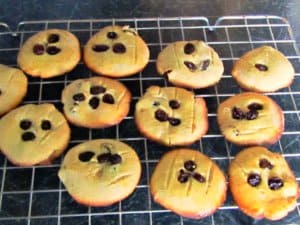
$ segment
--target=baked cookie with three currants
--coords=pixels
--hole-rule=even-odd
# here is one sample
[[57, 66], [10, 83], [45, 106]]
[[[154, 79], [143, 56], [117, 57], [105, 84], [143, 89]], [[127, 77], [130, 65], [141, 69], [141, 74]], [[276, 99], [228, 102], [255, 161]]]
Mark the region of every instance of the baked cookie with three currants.
[[142, 38], [138, 35], [137, 31], [127, 26], [122, 26], [115, 25], [109, 26], [103, 28], [89, 39], [84, 48], [84, 61], [88, 68], [98, 74], [113, 77], [122, 77], [131, 76], [141, 71], [148, 63], [150, 55], [149, 48]]
[[267, 148], [256, 146], [254, 147], [247, 148], [238, 153], [229, 166], [229, 184], [234, 200], [241, 210], [248, 215], [256, 219], [266, 218], [270, 220], [278, 220], [286, 216], [291, 211], [295, 209], [297, 205], [298, 191], [298, 183], [288, 164], [280, 154], [271, 152]]
[[98, 139], [81, 143], [70, 149], [65, 156], [58, 174], [59, 178], [65, 186], [68, 192], [78, 203], [90, 206], [107, 206], [120, 201], [129, 196], [135, 189], [139, 181], [141, 174], [141, 163], [134, 149], [122, 142], [110, 139]]

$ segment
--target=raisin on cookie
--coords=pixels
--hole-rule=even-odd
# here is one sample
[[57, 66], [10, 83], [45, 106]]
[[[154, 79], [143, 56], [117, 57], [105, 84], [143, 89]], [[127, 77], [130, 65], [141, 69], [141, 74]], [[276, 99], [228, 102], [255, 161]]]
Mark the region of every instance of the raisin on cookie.
[[238, 153], [229, 166], [229, 184], [234, 200], [241, 210], [248, 215], [256, 219], [266, 218], [270, 220], [278, 220], [286, 216], [288, 213], [296, 208], [298, 193], [298, 184], [289, 166], [285, 160], [280, 154], [274, 153], [263, 147], [256, 146], [254, 147], [247, 148]]
[[220, 169], [213, 161], [203, 154], [198, 151], [190, 149], [183, 148], [170, 151], [161, 158], [155, 168], [150, 181], [150, 191], [155, 202], [172, 211], [182, 216], [197, 219], [206, 217], [212, 214], [222, 205], [225, 200], [227, 187], [225, 177]]
[[220, 80], [224, 70], [223, 64], [218, 55], [213, 49], [205, 43], [201, 41], [194, 40], [192, 41], [178, 41], [170, 44], [163, 49], [158, 56], [156, 64], [157, 70], [160, 75], [166, 76], [173, 85], [190, 88], [203, 88], [214, 85]]
[[127, 26], [121, 26], [116, 25], [105, 27], [91, 37], [84, 48], [84, 61], [88, 68], [95, 72], [95, 73], [111, 77], [122, 77], [134, 75], [136, 73], [141, 71], [147, 64], [149, 60], [150, 53], [147, 45], [134, 29], [132, 29]]
[[135, 189], [139, 181], [141, 174], [141, 163], [135, 151], [131, 147], [124, 143], [119, 141], [108, 139], [98, 139], [82, 143], [74, 147], [68, 151], [63, 161], [60, 169], [58, 175], [60, 179], [65, 186], [68, 192], [78, 203], [90, 206], [107, 206], [120, 201], [129, 196]]
[[202, 137], [207, 132], [208, 126], [207, 110], [205, 100], [200, 97], [195, 97], [193, 93], [182, 88], [170, 87], [166, 87], [150, 86], [145, 93], [138, 101], [135, 108], [135, 120], [137, 127], [141, 133], [151, 140], [155, 141], [168, 146], [181, 145], [187, 145], [191, 144]]

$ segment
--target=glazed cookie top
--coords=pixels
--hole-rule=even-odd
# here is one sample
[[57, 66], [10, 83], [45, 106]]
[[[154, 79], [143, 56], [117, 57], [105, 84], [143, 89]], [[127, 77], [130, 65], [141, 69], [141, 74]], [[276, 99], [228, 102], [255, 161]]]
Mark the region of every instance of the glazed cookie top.
[[236, 202], [245, 213], [255, 218], [266, 218], [272, 220], [277, 220], [285, 216], [296, 207], [298, 191], [298, 185], [296, 180], [286, 161], [280, 154], [274, 153], [263, 147], [253, 147], [245, 149], [236, 155], [235, 159], [231, 163], [229, 167], [229, 182], [231, 191]]
[[159, 74], [166, 76], [171, 83], [175, 85], [184, 87], [193, 88], [204, 88], [216, 84], [220, 80], [224, 70], [223, 64], [218, 55], [213, 49], [205, 43], [201, 41], [194, 40], [192, 41], [181, 41], [175, 42], [170, 44], [161, 51], [158, 57], [156, 66]]
[[66, 187], [70, 195], [78, 202], [86, 205], [99, 206], [104, 206], [112, 204], [126, 198], [135, 188], [138, 183], [141, 173], [141, 165], [138, 157], [134, 150], [125, 143], [110, 139], [99, 139], [82, 143], [69, 150], [64, 159], [59, 172], [59, 177]]
[[29, 104], [17, 108], [5, 115], [0, 121], [0, 128], [1, 132], [0, 141], [0, 149], [12, 163], [23, 166], [28, 166], [43, 163], [57, 157], [66, 147], [69, 141], [70, 135], [70, 129], [67, 122], [62, 114], [51, 104], [45, 104], [37, 105]]
[[28, 84], [27, 78], [21, 70], [0, 64], [0, 116], [17, 106], [20, 103], [27, 92], [27, 82]]
[[279, 51], [269, 46], [263, 46], [252, 50], [248, 52], [239, 59], [235, 64], [232, 71], [232, 75], [236, 80], [241, 87], [245, 89], [250, 91], [263, 92], [272, 92], [288, 86], [292, 83], [295, 73], [294, 69], [292, 65], [286, 57]]
[[156, 202], [182, 216], [193, 218], [201, 218], [211, 215], [217, 208], [223, 204], [226, 196], [226, 181], [222, 172], [213, 161], [203, 154], [195, 150], [189, 149], [176, 149], [167, 153], [161, 158], [154, 171], [151, 177], [150, 186], [151, 194]]
[[22, 46], [20, 50], [17, 58], [18, 64], [21, 68], [24, 71], [30, 75], [36, 77], [49, 78], [61, 75], [63, 75], [71, 70], [76, 66], [80, 59], [80, 45], [78, 39], [71, 33], [65, 30], [55, 29], [50, 29], [39, 32], [35, 34], [25, 41], [24, 45]]
[[130, 107], [131, 95], [127, 88], [119, 81], [101, 77], [92, 77], [87, 79], [79, 79], [74, 81], [67, 86], [65, 88], [62, 93], [62, 102], [64, 105], [64, 113], [69, 121], [79, 126], [94, 128], [101, 128], [114, 125], [120, 122], [128, 113]]
[[92, 36], [85, 46], [84, 51], [84, 60], [87, 66], [96, 73], [112, 77], [123, 77], [132, 75], [140, 71], [145, 67], [149, 60], [149, 50], [146, 44], [134, 29], [129, 28], [129, 26], [119, 26], [116, 25], [112, 26], [108, 26], [102, 29], [97, 33]]
[[246, 92], [244, 93], [238, 94], [227, 99], [220, 104], [217, 111], [217, 119], [221, 131], [227, 140], [239, 145], [250, 145], [271, 144], [276, 142], [280, 138], [284, 128], [284, 117], [281, 108], [270, 98], [262, 94], [250, 92]]
[[139, 100], [136, 105], [135, 112], [135, 119], [137, 126], [141, 133], [142, 133], [150, 139], [169, 146], [176, 145], [187, 145], [192, 143], [205, 134], [208, 128], [207, 109], [204, 99], [200, 97], [195, 97], [193, 93], [182, 88], [170, 87], [166, 87], [162, 88], [157, 86], [150, 86], [145, 93]]

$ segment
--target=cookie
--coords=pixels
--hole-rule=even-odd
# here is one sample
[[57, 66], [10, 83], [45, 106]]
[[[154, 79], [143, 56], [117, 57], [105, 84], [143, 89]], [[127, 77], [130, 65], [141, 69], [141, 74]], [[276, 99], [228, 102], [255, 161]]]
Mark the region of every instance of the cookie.
[[120, 123], [129, 111], [131, 98], [131, 94], [127, 88], [121, 83], [119, 81], [101, 77], [93, 77], [86, 79], [79, 79], [74, 81], [65, 87], [62, 93], [62, 102], [64, 105], [64, 113], [67, 119], [72, 123], [79, 126], [90, 128], [102, 128], [112, 126]]
[[298, 184], [289, 166], [285, 160], [280, 154], [274, 153], [263, 147], [254, 146], [254, 147], [246, 148], [237, 154], [235, 158], [231, 163], [229, 167], [229, 185], [234, 199], [236, 203], [243, 212], [252, 217], [258, 219], [266, 218], [270, 220], [278, 220], [286, 216], [288, 213], [296, 208], [298, 193]]
[[138, 129], [143, 135], [152, 140], [168, 146], [181, 145], [187, 145], [191, 144], [202, 137], [207, 132], [208, 126], [207, 110], [205, 100], [200, 97], [195, 97], [193, 93], [182, 88], [170, 87], [166, 87], [150, 86], [145, 93], [138, 101], [135, 108], [135, 121]]
[[74, 147], [68, 151], [64, 159], [58, 174], [59, 178], [65, 186], [69, 194], [79, 203], [90, 206], [107, 206], [120, 201], [124, 199], [134, 191], [139, 181], [141, 174], [141, 163], [136, 153], [131, 147], [124, 143], [119, 141], [108, 139], [99, 139], [82, 143]]
[[65, 149], [69, 143], [70, 135], [70, 129], [67, 122], [62, 113], [57, 110], [53, 104], [42, 104], [38, 105], [28, 104], [19, 107], [11, 111], [2, 117], [0, 121], [0, 128], [1, 132], [0, 139], [0, 148], [3, 154], [14, 164], [22, 166], [30, 166], [38, 164], [50, 163], [55, 158], [59, 156]]
[[78, 39], [71, 33], [65, 30], [57, 29], [50, 29], [39, 32], [35, 34], [25, 41], [18, 54], [17, 60], [18, 64], [23, 71], [30, 75], [34, 77], [49, 78], [62, 75], [72, 70], [76, 66], [80, 59], [80, 45]]
[[23, 99], [27, 92], [27, 88], [28, 84], [27, 78], [21, 70], [0, 64], [0, 116], [14, 108], [21, 103], [22, 99]]
[[148, 47], [141, 37], [137, 33], [134, 29], [129, 28], [129, 26], [121, 26], [116, 25], [105, 27], [91, 37], [84, 48], [84, 61], [88, 68], [95, 72], [95, 73], [111, 77], [122, 77], [129, 76], [141, 71], [147, 64], [149, 60], [149, 55], [150, 55]]
[[159, 74], [167, 77], [170, 83], [174, 85], [183, 87], [192, 88], [203, 88], [214, 85], [220, 80], [224, 70], [223, 64], [218, 55], [213, 49], [205, 43], [201, 41], [194, 40], [192, 41], [181, 41], [175, 42], [170, 44], [161, 51], [158, 56], [156, 64], [157, 70]]
[[227, 187], [225, 178], [222, 172], [213, 161], [203, 154], [195, 150], [183, 148], [170, 151], [161, 158], [155, 168], [150, 181], [150, 192], [155, 202], [179, 215], [190, 218], [199, 219], [211, 215], [222, 205], [225, 200]]
[[294, 68], [287, 58], [279, 51], [269, 46], [263, 46], [252, 50], [243, 55], [235, 64], [232, 70], [232, 76], [243, 89], [251, 91], [260, 92], [273, 92], [285, 87], [288, 87], [292, 82], [294, 78], [295, 74]]
[[284, 117], [281, 108], [269, 97], [258, 93], [250, 92], [247, 92], [238, 94], [227, 99], [220, 104], [217, 111], [217, 119], [221, 132], [229, 142], [239, 145], [267, 145], [272, 144], [279, 140], [284, 130]]

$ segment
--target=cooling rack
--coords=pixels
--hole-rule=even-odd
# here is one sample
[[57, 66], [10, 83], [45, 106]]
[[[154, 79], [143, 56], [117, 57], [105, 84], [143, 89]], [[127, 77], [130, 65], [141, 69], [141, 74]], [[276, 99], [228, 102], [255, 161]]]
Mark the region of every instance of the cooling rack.
[[[133, 98], [130, 113], [119, 125], [104, 129], [89, 129], [72, 126], [72, 135], [69, 148], [84, 141], [99, 138], [113, 138], [126, 142], [136, 150], [141, 160], [143, 170], [142, 177], [134, 193], [126, 200], [108, 207], [85, 207], [74, 202], [59, 181], [57, 174], [63, 156], [49, 165], [20, 168], [13, 165], [0, 154], [0, 225], [67, 225], [71, 224], [90, 225], [102, 224], [106, 225], [158, 225], [162, 224], [175, 225], [187, 225], [200, 224], [205, 225], [278, 224], [282, 225], [293, 224], [300, 224], [300, 205], [284, 219], [276, 222], [272, 222], [265, 220], [254, 220], [243, 214], [234, 203], [229, 192], [226, 201], [215, 214], [200, 220], [194, 220], [183, 218], [161, 207], [152, 201], [149, 191], [149, 178], [157, 162], [163, 154], [170, 149], [150, 141], [141, 136], [134, 125], [133, 114], [135, 103], [150, 85], [166, 86], [170, 85], [164, 78], [158, 75], [155, 68], [155, 60], [160, 50], [172, 41], [199, 39], [204, 40], [218, 52], [225, 66], [225, 72], [220, 82], [212, 87], [194, 91], [197, 96], [201, 96], [206, 100], [210, 125], [208, 133], [201, 139], [190, 147], [197, 149], [212, 158], [222, 169], [226, 173], [229, 162], [241, 148], [225, 141], [218, 128], [216, 121], [216, 110], [219, 103], [225, 99], [242, 91], [230, 76], [233, 63], [244, 53], [249, 50], [262, 45], [269, 45], [278, 49], [286, 55], [293, 65], [296, 71], [296, 76], [292, 85], [277, 92], [267, 94], [281, 106], [284, 112], [285, 122], [285, 130], [280, 141], [269, 147], [274, 151], [281, 153], [285, 157], [295, 174], [298, 182], [300, 181], [300, 119], [299, 115], [300, 99], [300, 56], [288, 21], [282, 17], [262, 15], [264, 16], [230, 16], [217, 18], [193, 17], [145, 18], [78, 20], [35, 21], [20, 22], [15, 32], [8, 25], [0, 22], [0, 63], [16, 67], [16, 56], [20, 47], [28, 37], [41, 30], [52, 28], [66, 29], [74, 33], [79, 39], [82, 46], [86, 43], [89, 38], [102, 27], [113, 24], [128, 25], [135, 28], [147, 43], [150, 49], [150, 61], [145, 70], [131, 77], [119, 79], [131, 90]], [[22, 103], [36, 103], [51, 102], [61, 111], [60, 95], [63, 88], [73, 80], [93, 76], [81, 61], [76, 68], [65, 76], [58, 77], [51, 79], [29, 78], [28, 94]]]

